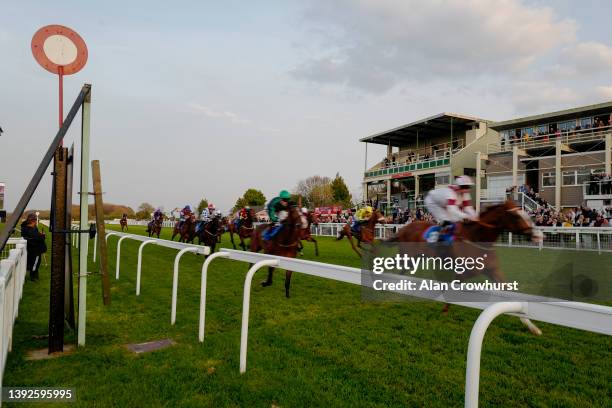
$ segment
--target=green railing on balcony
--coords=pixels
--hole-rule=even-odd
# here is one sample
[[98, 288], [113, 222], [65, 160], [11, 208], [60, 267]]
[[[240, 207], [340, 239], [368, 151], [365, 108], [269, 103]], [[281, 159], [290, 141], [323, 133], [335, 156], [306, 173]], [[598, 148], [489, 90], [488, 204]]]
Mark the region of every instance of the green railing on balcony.
[[447, 158], [442, 158], [444, 159], [439, 159], [419, 162], [402, 165], [391, 166], [380, 169], [365, 172], [365, 177], [376, 177], [414, 171], [439, 167], [449, 165], [451, 159]]

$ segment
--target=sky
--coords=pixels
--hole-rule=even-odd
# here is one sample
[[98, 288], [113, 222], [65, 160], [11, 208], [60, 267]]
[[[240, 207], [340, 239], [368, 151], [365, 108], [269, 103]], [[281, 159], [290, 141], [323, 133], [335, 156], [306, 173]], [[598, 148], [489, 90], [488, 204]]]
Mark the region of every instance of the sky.
[[[495, 121], [612, 100], [612, 3], [604, 1], [536, 0], [335, 0], [205, 1], [26, 1], [0, 0], [0, 128], [0, 182], [6, 183], [6, 209], [12, 211], [57, 130], [57, 77], [40, 68], [29, 49], [32, 36], [43, 25], [60, 24], [76, 30], [88, 45], [89, 59], [83, 71], [65, 78], [64, 96], [66, 113], [84, 83], [92, 83], [91, 158], [101, 160], [104, 201], [136, 208], [144, 202], [170, 209], [187, 204], [196, 205], [203, 196], [226, 212], [248, 187], [262, 190], [269, 200], [282, 189], [294, 190], [298, 181], [312, 175], [343, 176], [354, 196], [360, 196], [366, 146], [357, 139], [442, 112], [455, 112]], [[45, 177], [28, 208], [49, 208], [50, 176]], [[64, 142], [79, 150], [80, 121], [76, 120]], [[368, 166], [382, 159], [385, 147], [368, 147]]]

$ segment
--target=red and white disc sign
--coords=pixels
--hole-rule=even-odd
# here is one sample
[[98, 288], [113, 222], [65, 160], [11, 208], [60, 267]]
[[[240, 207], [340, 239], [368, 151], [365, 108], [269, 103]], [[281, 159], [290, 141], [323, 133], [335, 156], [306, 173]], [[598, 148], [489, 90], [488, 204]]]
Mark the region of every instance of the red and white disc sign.
[[39, 64], [48, 71], [55, 74], [60, 74], [60, 68], [62, 68], [62, 75], [68, 75], [73, 74], [81, 70], [87, 61], [88, 53], [86, 45], [83, 39], [73, 30], [64, 26], [58, 25], [48, 25], [38, 30], [32, 38], [31, 46], [34, 57]]

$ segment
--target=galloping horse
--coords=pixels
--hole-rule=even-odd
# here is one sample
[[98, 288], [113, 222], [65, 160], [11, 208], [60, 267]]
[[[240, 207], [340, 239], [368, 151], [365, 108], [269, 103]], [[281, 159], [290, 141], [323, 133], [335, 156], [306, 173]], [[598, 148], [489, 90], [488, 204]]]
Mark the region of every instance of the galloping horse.
[[319, 255], [318, 248], [318, 244], [316, 240], [312, 237], [311, 232], [311, 225], [317, 225], [319, 221], [317, 217], [313, 213], [309, 213], [306, 217], [306, 227], [301, 229], [300, 239], [299, 246], [299, 251], [302, 256], [303, 254], [303, 246], [301, 241], [313, 242], [315, 247], [315, 255], [317, 256]]
[[345, 236], [347, 237], [353, 250], [361, 257], [362, 255], [357, 248], [361, 248], [361, 242], [370, 244], [374, 241], [375, 235], [375, 225], [380, 222], [381, 223], [385, 223], [385, 218], [378, 210], [374, 210], [371, 216], [365, 225], [361, 225], [360, 232], [354, 235], [357, 240], [357, 247], [355, 245], [353, 241], [353, 232], [349, 223], [345, 224], [342, 228], [337, 238], [338, 242]]
[[152, 237], [153, 235], [157, 235], [157, 238], [160, 238], [160, 235], [162, 227], [162, 220], [161, 218], [157, 218], [150, 221], [147, 226], [147, 232], [149, 237]]
[[254, 216], [253, 211], [254, 210], [250, 209], [247, 219], [243, 220], [239, 223], [240, 227], [236, 229], [236, 225], [232, 221], [228, 221], [228, 230], [230, 234], [230, 239], [234, 249], [236, 249], [236, 247], [233, 236], [236, 233], [240, 239], [240, 246], [245, 252], [246, 248], [245, 239], [251, 238], [254, 230], [253, 222]]
[[176, 235], [179, 235], [179, 242], [193, 242], [195, 234], [195, 224], [196, 224], [194, 214], [192, 216], [185, 220], [180, 228], [179, 227], [180, 222], [176, 222], [171, 239], [172, 241]]
[[[533, 223], [526, 213], [512, 201], [508, 200], [504, 203], [491, 206], [482, 211], [477, 221], [470, 221], [456, 224], [455, 240], [464, 243], [461, 247], [461, 257], [470, 256], [470, 251], [477, 257], [484, 250], [488, 251], [484, 269], [480, 270], [475, 268], [460, 275], [458, 279], [462, 281], [479, 275], [483, 273], [495, 282], [506, 282], [506, 278], [499, 267], [496, 254], [493, 250], [493, 246], [502, 232], [506, 231], [516, 234], [529, 236], [534, 242], [542, 239], [542, 232], [535, 228]], [[427, 229], [435, 225], [429, 222], [417, 221], [403, 227], [392, 237], [385, 242], [426, 242], [424, 234]], [[528, 319], [521, 317], [521, 321], [533, 334], [540, 335], [542, 331]], [[446, 303], [442, 313], [447, 313], [450, 305]], [[452, 256], [454, 256], [452, 244], [449, 250]]]
[[210, 247], [212, 253], [214, 252], [217, 244], [219, 235], [222, 233], [222, 223], [220, 217], [213, 217], [213, 219], [205, 224], [200, 228], [196, 234], [200, 245], [204, 242], [204, 245]]
[[125, 231], [128, 231], [128, 226], [127, 215], [123, 215], [121, 219], [120, 220], [121, 231], [123, 232], [125, 227]]
[[[262, 235], [269, 226], [268, 224], [261, 225], [256, 227], [253, 232], [250, 244], [250, 251], [257, 252], [263, 249], [266, 254], [276, 255], [286, 257], [295, 258], [297, 254], [302, 225], [301, 217], [298, 208], [292, 205], [289, 209], [287, 218], [282, 223], [282, 229], [270, 240], [264, 240]], [[290, 298], [290, 284], [292, 271], [286, 270], [285, 287], [286, 297]], [[267, 280], [260, 283], [264, 287], [272, 285], [274, 267], [269, 267]]]

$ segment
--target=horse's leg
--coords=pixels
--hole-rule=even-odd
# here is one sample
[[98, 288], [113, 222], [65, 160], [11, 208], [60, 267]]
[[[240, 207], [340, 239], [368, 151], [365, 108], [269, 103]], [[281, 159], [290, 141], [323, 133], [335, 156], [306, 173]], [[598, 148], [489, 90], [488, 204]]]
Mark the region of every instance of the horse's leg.
[[339, 233], [336, 239], [337, 241], [341, 240], [344, 236], [347, 236], [348, 238], [348, 234], [346, 233], [344, 228], [342, 228]]
[[348, 235], [347, 233], [347, 238], [349, 241], [353, 250], [357, 253], [360, 258], [362, 257], [362, 255], [360, 251], [359, 251], [355, 245], [354, 241], [350, 233]]
[[319, 257], [318, 244], [317, 240], [312, 237], [310, 237], [309, 240], [314, 243], [315, 249], [315, 255]]
[[274, 267], [269, 267], [268, 270], [268, 275], [267, 280], [261, 282], [261, 286], [264, 287], [271, 286], [273, 282], [273, 275]]
[[246, 245], [244, 241], [244, 238], [239, 233], [240, 243], [240, 247], [241, 247], [243, 251], [246, 251]]
[[[519, 317], [520, 321], [526, 326], [531, 333], [538, 336], [542, 335], [542, 331], [529, 319], [524, 317]], [[496, 266], [489, 271], [488, 275], [496, 282], [507, 282], [503, 274], [499, 268]]]
[[303, 256], [304, 255], [303, 250], [304, 248], [301, 240], [298, 240], [297, 248], [299, 255]]
[[286, 294], [286, 298], [289, 298], [290, 296], [290, 285], [292, 273], [292, 271], [288, 270], [286, 270], [285, 289]]
[[229, 230], [230, 236], [230, 240], [234, 250], [235, 248], [236, 250], [236, 246], [234, 241], [233, 234], [232, 230], [231, 229]]

